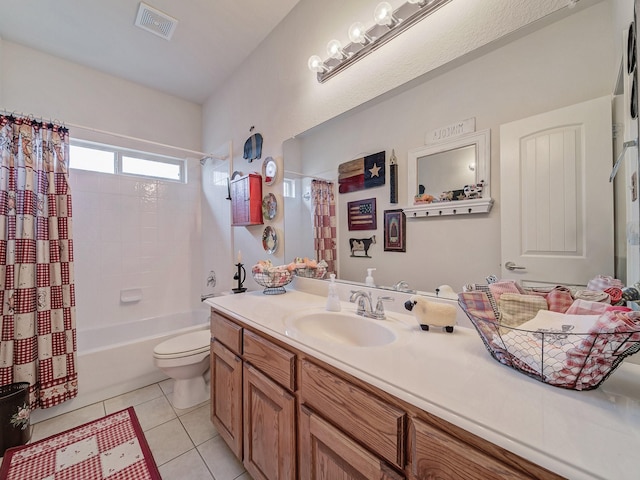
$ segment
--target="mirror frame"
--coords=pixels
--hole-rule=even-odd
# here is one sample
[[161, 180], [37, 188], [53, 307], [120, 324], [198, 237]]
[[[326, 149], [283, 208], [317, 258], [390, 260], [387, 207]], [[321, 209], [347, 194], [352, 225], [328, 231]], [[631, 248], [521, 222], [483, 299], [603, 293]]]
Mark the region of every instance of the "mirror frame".
[[[493, 200], [490, 195], [490, 129], [487, 129], [416, 148], [408, 151], [408, 172], [407, 181], [409, 205], [404, 210], [408, 218], [415, 218], [436, 217], [446, 215], [456, 215], [476, 213], [488, 213], [493, 205]], [[476, 149], [476, 184], [484, 179], [484, 185], [482, 196], [476, 199], [436, 202], [429, 204], [413, 204], [413, 200], [418, 193], [417, 176], [417, 169], [418, 159], [427, 156], [473, 145]]]

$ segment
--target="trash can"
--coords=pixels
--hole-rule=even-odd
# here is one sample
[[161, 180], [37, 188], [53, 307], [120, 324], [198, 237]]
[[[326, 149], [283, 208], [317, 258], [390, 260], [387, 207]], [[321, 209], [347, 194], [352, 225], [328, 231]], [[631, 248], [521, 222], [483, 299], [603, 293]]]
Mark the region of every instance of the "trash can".
[[0, 386], [0, 456], [4, 456], [4, 452], [9, 448], [25, 444], [29, 441], [31, 432], [30, 425], [30, 411], [28, 397], [29, 382], [19, 382]]

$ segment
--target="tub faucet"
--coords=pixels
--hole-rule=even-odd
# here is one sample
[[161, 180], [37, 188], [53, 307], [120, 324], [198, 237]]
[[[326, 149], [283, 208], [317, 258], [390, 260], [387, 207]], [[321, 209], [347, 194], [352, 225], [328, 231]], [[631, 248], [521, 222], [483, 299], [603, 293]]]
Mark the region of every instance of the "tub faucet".
[[201, 302], [209, 298], [215, 297], [218, 294], [214, 293], [210, 293], [210, 294], [201, 295]]

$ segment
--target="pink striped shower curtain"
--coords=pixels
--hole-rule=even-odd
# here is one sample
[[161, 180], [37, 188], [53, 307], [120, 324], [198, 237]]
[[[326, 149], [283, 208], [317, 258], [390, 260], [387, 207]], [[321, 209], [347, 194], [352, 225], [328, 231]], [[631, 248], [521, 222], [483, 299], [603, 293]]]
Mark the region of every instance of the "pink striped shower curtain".
[[336, 221], [336, 209], [333, 183], [321, 180], [313, 180], [311, 187], [312, 210], [314, 231], [314, 245], [317, 261], [324, 260], [328, 263], [327, 273], [336, 273], [337, 248], [336, 241], [337, 236]]
[[0, 115], [0, 299], [2, 310], [0, 321], [0, 385], [18, 382], [30, 382], [29, 399], [31, 408], [54, 406], [77, 395], [76, 346], [71, 196], [68, 179], [69, 144], [67, 130], [59, 125], [47, 124], [31, 119]]

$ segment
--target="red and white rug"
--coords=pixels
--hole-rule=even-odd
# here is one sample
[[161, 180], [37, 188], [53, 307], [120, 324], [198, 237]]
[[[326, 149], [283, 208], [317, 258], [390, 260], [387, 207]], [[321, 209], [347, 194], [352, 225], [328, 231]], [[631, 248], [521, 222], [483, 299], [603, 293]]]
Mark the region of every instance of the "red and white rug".
[[36, 442], [23, 446], [7, 449], [0, 470], [0, 480], [160, 480], [161, 478], [133, 408], [126, 409]]

